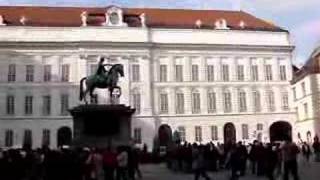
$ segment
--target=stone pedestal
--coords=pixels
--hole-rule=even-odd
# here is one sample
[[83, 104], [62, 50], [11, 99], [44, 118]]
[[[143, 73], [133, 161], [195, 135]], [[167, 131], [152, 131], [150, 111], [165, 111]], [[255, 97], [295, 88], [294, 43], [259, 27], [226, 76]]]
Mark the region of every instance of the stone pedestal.
[[73, 117], [74, 130], [73, 145], [77, 147], [95, 147], [104, 148], [110, 145], [114, 146], [125, 145], [129, 145], [131, 137], [131, 117], [135, 110], [127, 106], [119, 104], [114, 105], [81, 105], [74, 108], [70, 110], [71, 114]]

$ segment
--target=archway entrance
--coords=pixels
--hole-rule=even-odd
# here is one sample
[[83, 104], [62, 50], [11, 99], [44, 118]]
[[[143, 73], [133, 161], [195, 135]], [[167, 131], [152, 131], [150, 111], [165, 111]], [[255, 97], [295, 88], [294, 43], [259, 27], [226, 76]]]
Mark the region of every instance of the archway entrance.
[[59, 146], [66, 145], [70, 145], [72, 140], [72, 132], [70, 128], [68, 127], [62, 127], [58, 129], [57, 136], [57, 145]]
[[231, 144], [236, 142], [236, 131], [235, 127], [233, 123], [227, 123], [226, 125], [225, 123], [224, 130], [224, 143], [227, 144]]
[[271, 142], [278, 141], [284, 141], [288, 140], [291, 141], [292, 139], [292, 129], [291, 125], [287, 122], [283, 121], [278, 121], [280, 122], [276, 122], [271, 125], [269, 131], [270, 129], [270, 140]]
[[172, 131], [170, 126], [166, 124], [160, 126], [158, 131], [159, 143], [160, 146], [167, 146], [171, 141], [172, 143]]

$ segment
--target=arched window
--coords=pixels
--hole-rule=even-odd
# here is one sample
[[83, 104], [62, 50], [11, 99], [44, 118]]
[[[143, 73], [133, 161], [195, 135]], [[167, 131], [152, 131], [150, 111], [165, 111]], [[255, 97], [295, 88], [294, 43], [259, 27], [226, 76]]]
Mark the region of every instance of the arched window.
[[223, 98], [224, 102], [223, 100], [224, 106], [224, 112], [231, 112], [232, 110], [231, 95], [232, 94], [228, 91], [225, 91], [223, 94]]
[[6, 130], [5, 133], [5, 145], [6, 147], [10, 147], [13, 146], [14, 140], [13, 142], [14, 134], [13, 130]]

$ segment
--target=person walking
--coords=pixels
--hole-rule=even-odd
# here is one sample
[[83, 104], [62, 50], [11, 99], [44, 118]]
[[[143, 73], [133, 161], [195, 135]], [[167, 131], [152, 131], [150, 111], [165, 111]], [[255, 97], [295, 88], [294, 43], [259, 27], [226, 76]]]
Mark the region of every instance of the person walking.
[[109, 146], [103, 154], [103, 160], [104, 178], [106, 180], [114, 180], [114, 173], [117, 166], [117, 155], [111, 147], [110, 148]]
[[210, 180], [210, 177], [207, 175], [206, 170], [206, 165], [204, 157], [204, 147], [202, 146], [197, 147], [197, 145], [194, 145], [192, 153], [193, 159], [192, 168], [193, 166], [194, 174], [194, 179], [197, 180], [198, 180], [200, 176], [201, 176], [207, 180]]
[[308, 145], [305, 141], [302, 146], [302, 154], [304, 158], [306, 163], [309, 163], [309, 161], [311, 154], [311, 150], [309, 145]]
[[295, 143], [287, 141], [286, 141], [283, 147], [283, 152], [284, 170], [284, 175], [283, 180], [288, 180], [289, 178], [289, 173], [291, 173], [294, 179], [295, 180], [299, 180], [298, 172], [297, 155], [298, 155], [300, 151], [298, 147]]
[[122, 147], [118, 147], [117, 164], [118, 164], [116, 178], [118, 180], [127, 180], [128, 178], [128, 154], [125, 147], [121, 146]]

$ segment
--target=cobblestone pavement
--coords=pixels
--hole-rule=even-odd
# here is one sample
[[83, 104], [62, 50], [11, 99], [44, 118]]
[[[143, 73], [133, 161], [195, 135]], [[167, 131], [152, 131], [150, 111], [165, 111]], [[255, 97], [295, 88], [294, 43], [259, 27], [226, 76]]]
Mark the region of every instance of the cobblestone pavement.
[[[154, 164], [152, 164], [147, 165], [142, 165], [141, 168], [143, 175], [143, 179], [146, 180], [193, 180], [194, 178], [192, 174], [187, 174], [179, 172], [173, 172], [169, 170], [165, 167], [165, 164], [157, 164], [159, 165]], [[305, 162], [300, 161], [299, 164], [299, 172], [300, 180], [320, 180], [320, 163], [310, 162], [310, 164], [306, 164]], [[229, 180], [230, 176], [230, 175], [229, 171], [220, 171], [222, 172], [210, 173], [209, 174], [212, 180]], [[239, 178], [241, 179], [239, 180], [264, 180], [268, 178], [266, 178], [253, 176], [249, 174], [247, 176]], [[282, 180], [282, 178], [279, 178], [279, 180]]]

